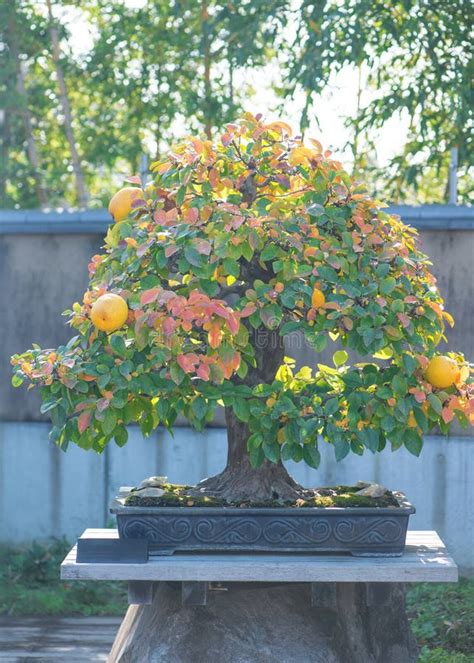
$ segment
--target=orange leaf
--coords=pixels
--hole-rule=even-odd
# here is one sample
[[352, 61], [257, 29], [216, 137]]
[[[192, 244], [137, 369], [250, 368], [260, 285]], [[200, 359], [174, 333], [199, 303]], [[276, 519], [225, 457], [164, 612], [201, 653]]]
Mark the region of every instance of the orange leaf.
[[208, 341], [211, 348], [215, 349], [219, 347], [221, 343], [223, 334], [219, 326], [215, 325], [211, 325], [211, 327], [208, 333]]
[[454, 414], [452, 410], [447, 407], [442, 408], [442, 413], [441, 415], [443, 420], [446, 424], [450, 423], [453, 419], [454, 418]]

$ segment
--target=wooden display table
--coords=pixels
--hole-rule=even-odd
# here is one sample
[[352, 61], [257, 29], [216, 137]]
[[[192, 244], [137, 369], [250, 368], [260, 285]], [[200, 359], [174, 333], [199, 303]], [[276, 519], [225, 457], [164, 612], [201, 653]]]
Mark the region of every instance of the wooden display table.
[[[435, 531], [410, 531], [405, 552], [401, 557], [360, 558], [342, 555], [276, 554], [200, 554], [178, 553], [172, 556], [155, 557], [144, 563], [76, 563], [76, 545], [61, 564], [61, 578], [69, 580], [128, 580], [130, 607], [119, 630], [108, 661], [135, 663], [198, 663], [202, 661], [208, 663], [307, 663], [408, 663], [417, 659], [416, 648], [409, 630], [404, 603], [404, 582], [457, 582], [458, 568]], [[109, 529], [89, 529], [82, 535], [88, 538], [117, 538], [117, 531]]]

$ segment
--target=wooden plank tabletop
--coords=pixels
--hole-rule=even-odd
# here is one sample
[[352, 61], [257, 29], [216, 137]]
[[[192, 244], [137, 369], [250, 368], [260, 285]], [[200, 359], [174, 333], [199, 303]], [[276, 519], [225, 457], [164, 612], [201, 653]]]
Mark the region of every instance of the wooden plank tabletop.
[[[171, 556], [154, 557], [145, 564], [76, 563], [76, 545], [71, 550], [61, 565], [61, 579], [70, 579], [172, 581], [309, 582], [456, 582], [458, 578], [458, 568], [435, 531], [408, 531], [405, 553], [400, 557], [381, 557], [359, 558], [344, 554], [279, 554], [257, 553], [253, 554], [231, 553], [226, 554], [176, 553]], [[82, 536], [90, 538], [118, 538], [117, 529], [87, 529]]]

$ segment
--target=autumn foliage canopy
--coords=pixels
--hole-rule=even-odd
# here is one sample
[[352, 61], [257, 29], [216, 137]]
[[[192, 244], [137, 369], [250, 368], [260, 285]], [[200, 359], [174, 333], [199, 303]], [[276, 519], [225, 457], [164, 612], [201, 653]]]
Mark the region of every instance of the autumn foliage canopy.
[[[453, 418], [466, 426], [473, 417], [469, 368], [461, 354], [448, 353], [456, 365], [454, 382], [445, 389], [436, 388], [424, 375], [452, 317], [445, 311], [426, 257], [417, 247], [416, 231], [385, 212], [316, 140], [301, 141], [285, 122], [270, 122], [249, 114], [230, 125], [215, 143], [194, 136], [175, 146], [164, 160], [153, 164], [154, 184], [144, 188], [134, 201], [131, 215], [108, 228], [105, 254], [93, 256], [89, 266], [90, 284], [82, 302], [66, 312], [77, 335], [56, 350], [33, 349], [13, 358], [15, 386], [27, 380], [41, 388], [44, 412], [49, 412], [53, 423], [51, 438], [64, 448], [70, 442], [101, 453], [111, 439], [121, 446], [127, 442], [127, 424], [138, 423], [146, 435], [161, 423], [170, 430], [180, 414], [199, 430], [212, 420], [216, 405], [226, 405], [249, 427], [248, 450], [254, 468], [266, 459], [303, 461], [316, 468], [319, 463], [318, 439], [333, 445], [338, 460], [351, 452], [381, 451], [388, 441], [394, 450], [402, 446], [419, 455], [423, 436], [436, 426], [446, 433]], [[259, 336], [272, 331], [288, 338], [297, 333], [318, 353], [335, 340], [340, 343], [331, 367], [319, 364], [297, 370], [287, 356], [271, 382], [248, 381]], [[122, 327], [111, 333], [97, 329], [91, 321], [91, 306], [104, 293], [117, 293], [127, 302], [129, 315]], [[366, 359], [349, 366], [347, 349]], [[129, 182], [141, 189], [138, 177]]]

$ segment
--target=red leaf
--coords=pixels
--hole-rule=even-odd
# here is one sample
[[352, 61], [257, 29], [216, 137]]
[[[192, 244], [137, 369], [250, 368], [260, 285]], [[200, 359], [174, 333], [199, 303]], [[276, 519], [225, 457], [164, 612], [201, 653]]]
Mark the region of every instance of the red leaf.
[[107, 408], [110, 403], [110, 401], [106, 398], [102, 398], [97, 401], [96, 408], [98, 412], [101, 412]]
[[154, 212], [153, 217], [154, 221], [158, 224], [161, 225], [165, 225], [166, 223], [166, 213], [163, 209], [159, 209]]
[[397, 313], [397, 317], [404, 328], [408, 328], [410, 325], [410, 319], [406, 314], [402, 313]]
[[450, 423], [453, 419], [454, 418], [454, 414], [452, 410], [447, 407], [442, 408], [442, 413], [441, 415], [443, 420], [446, 424]]
[[415, 400], [419, 403], [423, 403], [426, 399], [426, 395], [425, 392], [421, 391], [416, 391], [414, 392], [414, 396]]
[[209, 172], [208, 178], [210, 185], [211, 183], [212, 188], [216, 188], [216, 187], [219, 183], [219, 179], [220, 179], [218, 170], [214, 168], [212, 168]]
[[130, 183], [135, 184], [141, 185], [142, 184], [141, 177], [138, 175], [133, 175], [135, 176], [131, 176], [125, 179], [125, 181]]
[[170, 317], [166, 318], [163, 324], [163, 330], [166, 336], [170, 336], [175, 330], [177, 326], [177, 321]]
[[228, 329], [232, 335], [236, 335], [239, 329], [240, 325], [239, 321], [235, 315], [234, 314], [230, 314], [226, 321], [226, 324]]
[[165, 257], [169, 258], [170, 257], [178, 251], [178, 247], [175, 245], [170, 245], [166, 247], [164, 252], [165, 256]]
[[202, 240], [197, 240], [194, 244], [195, 247], [197, 251], [201, 254], [205, 255], [209, 255], [211, 252], [211, 244], [207, 240], [201, 239]]
[[143, 305], [149, 304], [156, 301], [158, 297], [162, 292], [162, 287], [157, 287], [145, 291], [141, 294], [140, 299], [140, 303]]
[[91, 410], [86, 410], [78, 417], [78, 421], [77, 422], [79, 433], [83, 433], [89, 426], [92, 417], [92, 413]]
[[252, 302], [246, 304], [244, 308], [240, 311], [239, 316], [242, 318], [248, 317], [254, 313], [257, 309], [256, 305]]
[[204, 380], [205, 381], [209, 381], [210, 375], [210, 367], [206, 364], [201, 363], [196, 372], [197, 376]]
[[187, 373], [190, 373], [194, 371], [196, 365], [199, 361], [197, 355], [193, 353], [187, 354], [181, 354], [177, 356], [177, 362], [182, 369]]
[[183, 213], [183, 219], [188, 223], [192, 224], [196, 222], [198, 218], [199, 214], [199, 210], [196, 208], [187, 208]]

